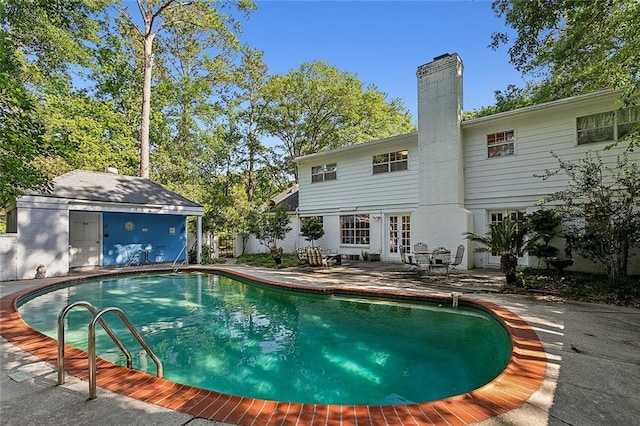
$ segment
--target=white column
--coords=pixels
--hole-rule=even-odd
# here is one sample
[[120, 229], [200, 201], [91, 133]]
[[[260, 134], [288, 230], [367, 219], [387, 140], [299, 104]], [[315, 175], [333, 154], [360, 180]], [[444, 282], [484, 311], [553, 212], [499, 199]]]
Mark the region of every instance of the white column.
[[197, 243], [197, 255], [196, 260], [197, 264], [201, 264], [202, 260], [202, 216], [198, 216], [197, 219], [197, 229], [196, 233]]

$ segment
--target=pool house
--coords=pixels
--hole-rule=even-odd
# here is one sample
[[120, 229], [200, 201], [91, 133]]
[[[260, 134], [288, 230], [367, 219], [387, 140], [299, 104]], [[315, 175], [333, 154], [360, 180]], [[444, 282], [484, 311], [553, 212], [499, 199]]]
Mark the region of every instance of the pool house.
[[113, 168], [105, 173], [76, 170], [54, 178], [52, 192], [30, 192], [18, 199], [14, 207], [9, 211], [7, 219], [7, 233], [3, 239], [3, 279], [22, 279], [35, 278], [37, 268], [46, 269], [46, 276], [66, 275], [71, 269], [126, 265], [132, 263], [171, 263], [185, 261], [192, 246], [188, 244], [187, 218], [194, 215], [197, 219], [194, 245], [199, 263], [201, 251], [201, 237], [203, 207], [147, 179], [119, 174]]

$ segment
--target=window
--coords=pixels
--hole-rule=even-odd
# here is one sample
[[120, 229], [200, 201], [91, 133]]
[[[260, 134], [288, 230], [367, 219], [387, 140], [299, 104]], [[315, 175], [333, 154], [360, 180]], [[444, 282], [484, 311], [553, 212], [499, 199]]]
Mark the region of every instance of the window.
[[616, 140], [622, 138], [631, 132], [635, 126], [639, 124], [640, 120], [640, 111], [635, 107], [632, 107], [615, 111], [594, 114], [577, 118], [577, 137], [578, 145]]
[[340, 216], [341, 230], [341, 244], [369, 245], [369, 221], [370, 223], [369, 215], [346, 215], [344, 216]]
[[301, 227], [307, 219], [314, 219], [318, 221], [319, 223], [323, 224], [323, 216], [307, 216], [303, 217], [300, 217], [300, 221]]
[[514, 143], [515, 141], [514, 130], [499, 132], [487, 135], [487, 142], [488, 156], [489, 158], [496, 157], [500, 157], [510, 155], [514, 155]]
[[312, 183], [325, 181], [330, 180], [337, 180], [337, 172], [336, 174], [337, 164], [332, 162], [331, 164], [327, 164], [319, 166], [312, 167], [311, 173], [311, 177]]
[[408, 170], [408, 151], [404, 150], [385, 154], [380, 154], [373, 156], [373, 174], [385, 173], [404, 170]]

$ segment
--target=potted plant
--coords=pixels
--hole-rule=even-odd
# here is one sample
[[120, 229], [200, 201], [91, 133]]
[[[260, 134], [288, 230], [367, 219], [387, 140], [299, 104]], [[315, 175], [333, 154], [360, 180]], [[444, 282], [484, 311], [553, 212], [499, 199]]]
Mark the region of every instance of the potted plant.
[[500, 268], [505, 274], [506, 281], [508, 285], [520, 285], [517, 278], [516, 270], [518, 263], [518, 258], [524, 255], [534, 244], [536, 239], [529, 238], [529, 230], [526, 220], [518, 221], [511, 221], [507, 219], [499, 223], [494, 223], [490, 225], [490, 232], [485, 235], [480, 235], [473, 233], [466, 233], [466, 238], [472, 241], [480, 243], [485, 247], [476, 248], [476, 251], [493, 253], [500, 256]]
[[369, 255], [368, 251], [362, 250], [361, 254], [364, 261], [368, 261], [369, 259]]

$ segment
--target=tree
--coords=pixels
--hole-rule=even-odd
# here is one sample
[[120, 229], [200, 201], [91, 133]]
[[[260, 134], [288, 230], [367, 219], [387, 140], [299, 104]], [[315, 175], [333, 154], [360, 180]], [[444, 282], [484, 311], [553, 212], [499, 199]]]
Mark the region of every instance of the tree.
[[301, 233], [305, 238], [305, 240], [310, 241], [312, 246], [314, 241], [320, 239], [324, 234], [323, 223], [319, 220], [313, 217], [304, 219], [301, 228]]
[[33, 162], [38, 157], [53, 153], [52, 148], [44, 144], [44, 126], [37, 114], [34, 101], [26, 89], [18, 83], [19, 66], [17, 58], [11, 53], [13, 49], [8, 36], [4, 31], [0, 31], [0, 155], [2, 162], [0, 169], [0, 207], [10, 204], [27, 190], [32, 189], [46, 189], [50, 186], [48, 176], [36, 167]]
[[559, 228], [562, 223], [562, 216], [554, 209], [541, 209], [527, 215], [529, 229], [538, 237], [533, 243], [529, 250], [529, 254], [538, 257], [539, 261], [546, 258], [555, 257], [559, 249], [550, 244], [553, 239], [559, 235]]
[[265, 130], [271, 135], [281, 140], [279, 147], [284, 153], [286, 170], [298, 180], [297, 171], [292, 161], [295, 157], [402, 133], [408, 133], [414, 130], [408, 111], [397, 99], [387, 104], [384, 95], [373, 86], [366, 87], [352, 74], [343, 72], [323, 61], [302, 64], [299, 69], [290, 71], [287, 75], [275, 75], [270, 78], [264, 89], [264, 96], [269, 106], [265, 116]]
[[287, 233], [292, 229], [290, 225], [290, 219], [285, 205], [281, 204], [273, 209], [254, 216], [253, 222], [251, 226], [251, 231], [262, 244], [270, 248], [277, 247], [278, 241], [285, 239]]
[[0, 5], [0, 155], [2, 159], [0, 170], [0, 206], [11, 203], [29, 189], [43, 190], [49, 187], [51, 176], [40, 166], [45, 157], [53, 158], [65, 153], [64, 141], [47, 137], [46, 114], [39, 101], [65, 84], [69, 77], [69, 65], [84, 66], [90, 62], [91, 54], [89, 43], [99, 40], [96, 35], [100, 23], [89, 17], [104, 9], [107, 2], [101, 0], [77, 3], [55, 0], [44, 2], [27, 2], [23, 0], [4, 0]]
[[262, 96], [262, 89], [266, 80], [267, 68], [262, 60], [263, 52], [251, 49], [244, 52], [241, 65], [238, 70], [238, 84], [239, 92], [235, 98], [239, 105], [238, 123], [239, 131], [244, 143], [242, 145], [246, 151], [244, 160], [246, 173], [246, 190], [248, 201], [252, 202], [255, 196], [256, 184], [256, 167], [260, 164], [266, 164], [265, 159], [260, 157], [268, 150], [259, 141], [264, 132], [264, 117], [266, 105]]
[[[137, 0], [138, 9], [142, 18], [142, 29], [137, 26], [126, 10], [120, 12], [130, 24], [129, 29], [135, 29], [130, 34], [137, 34], [137, 38], [142, 45], [143, 67], [142, 104], [140, 130], [140, 177], [149, 178], [149, 156], [150, 148], [149, 143], [151, 108], [152, 78], [155, 59], [154, 40], [163, 29], [167, 34], [165, 45], [179, 45], [185, 36], [191, 36], [210, 49], [217, 47], [221, 55], [231, 49], [235, 49], [239, 47], [237, 36], [238, 23], [233, 14], [220, 13], [216, 6], [222, 1], [210, 2], [199, 2], [168, 0]], [[255, 8], [255, 4], [248, 0], [240, 0], [235, 3], [238, 9], [243, 12], [248, 12]]]
[[627, 276], [627, 270], [632, 249], [640, 247], [640, 211], [636, 208], [640, 200], [640, 166], [637, 161], [630, 160], [627, 153], [619, 155], [615, 167], [605, 166], [599, 154], [588, 153], [585, 158], [572, 162], [562, 160], [554, 153], [559, 162], [559, 168], [555, 170], [546, 170], [542, 178], [547, 179], [560, 173], [567, 174], [570, 183], [565, 190], [559, 191], [544, 198], [543, 203], [561, 202], [557, 210], [562, 213], [566, 229], [565, 233], [570, 239], [574, 248], [584, 257], [605, 266], [608, 275], [613, 282]]
[[490, 232], [485, 235], [481, 235], [473, 233], [466, 233], [466, 239], [482, 244], [485, 247], [478, 247], [475, 251], [482, 252], [489, 252], [500, 256], [501, 271], [505, 273], [506, 281], [508, 285], [518, 284], [516, 269], [518, 265], [518, 257], [522, 257], [530, 249], [537, 239], [537, 236], [531, 237], [530, 230], [527, 225], [526, 218], [522, 220], [512, 221], [507, 219], [499, 223], [492, 223], [490, 226]]
[[[637, 59], [640, 55], [640, 39], [636, 36], [640, 25], [640, 3], [636, 0], [607, 0], [573, 1], [561, 0], [540, 2], [526, 1], [495, 0], [492, 7], [498, 16], [504, 16], [506, 23], [516, 30], [517, 34], [509, 49], [511, 62], [519, 71], [533, 75], [539, 81], [534, 91], [534, 104], [604, 89], [622, 89], [621, 107], [637, 104], [640, 93], [640, 70]], [[493, 33], [491, 46], [495, 47], [512, 42], [506, 33]], [[638, 137], [629, 140], [632, 147], [640, 144]]]

